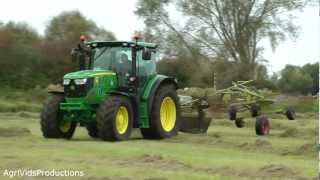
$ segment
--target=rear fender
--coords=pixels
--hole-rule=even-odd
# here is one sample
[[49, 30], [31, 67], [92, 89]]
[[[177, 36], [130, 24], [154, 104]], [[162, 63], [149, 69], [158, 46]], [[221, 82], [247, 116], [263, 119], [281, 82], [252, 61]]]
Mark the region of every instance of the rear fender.
[[175, 78], [161, 75], [157, 75], [155, 80], [150, 80], [152, 81], [148, 83], [152, 83], [152, 84], [148, 86], [151, 86], [151, 88], [145, 88], [142, 98], [144, 100], [148, 102], [148, 110], [149, 114], [150, 114], [154, 98], [158, 89], [162, 86], [165, 85], [174, 85], [174, 86], [177, 90], [178, 88], [177, 80]]

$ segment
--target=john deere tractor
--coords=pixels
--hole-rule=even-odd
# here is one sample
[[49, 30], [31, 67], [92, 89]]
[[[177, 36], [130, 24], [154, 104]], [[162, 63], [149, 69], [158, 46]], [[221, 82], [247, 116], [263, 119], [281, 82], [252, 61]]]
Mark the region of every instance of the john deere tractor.
[[178, 132], [180, 124], [179, 120], [180, 110], [179, 100], [176, 92], [177, 86], [177, 82], [174, 78], [157, 74], [156, 67], [157, 46], [152, 43], [141, 42], [136, 39], [135, 41], [99, 41], [88, 42], [82, 37], [78, 47], [72, 50], [72, 59], [77, 60], [80, 66], [80, 70], [66, 74], [63, 78], [63, 91], [50, 91], [50, 97], [45, 101], [41, 116], [41, 130], [45, 138], [60, 138], [71, 139], [78, 124], [86, 127], [90, 136], [96, 138], [109, 141], [118, 141], [125, 140], [129, 138], [133, 128], [139, 128], [144, 138], [151, 139], [160, 139], [175, 136]]

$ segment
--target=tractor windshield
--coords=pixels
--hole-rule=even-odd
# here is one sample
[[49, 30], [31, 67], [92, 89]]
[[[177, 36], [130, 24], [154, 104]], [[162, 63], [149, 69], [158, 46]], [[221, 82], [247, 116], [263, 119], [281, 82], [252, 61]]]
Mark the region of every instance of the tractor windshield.
[[131, 49], [130, 47], [100, 47], [94, 49], [93, 65], [93, 69], [98, 69], [111, 70], [121, 74], [124, 73], [130, 73], [131, 71], [131, 64], [132, 60]]

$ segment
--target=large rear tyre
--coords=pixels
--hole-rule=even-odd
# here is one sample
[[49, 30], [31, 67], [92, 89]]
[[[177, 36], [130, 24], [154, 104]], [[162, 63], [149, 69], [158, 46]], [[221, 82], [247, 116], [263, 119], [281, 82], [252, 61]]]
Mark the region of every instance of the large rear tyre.
[[177, 135], [180, 128], [180, 106], [178, 98], [175, 87], [172, 85], [165, 85], [160, 87], [157, 91], [153, 101], [150, 117], [150, 128], [141, 128], [141, 132], [144, 138], [149, 139], [160, 139], [172, 137]]
[[93, 138], [97, 138], [99, 137], [98, 132], [97, 123], [95, 122], [91, 122], [86, 124], [86, 128], [88, 132], [88, 135]]
[[261, 136], [266, 135], [268, 135], [270, 130], [270, 123], [267, 117], [265, 116], [258, 116], [256, 119], [256, 123], [255, 127], [256, 131], [256, 134]]
[[40, 116], [40, 121], [42, 133], [45, 138], [60, 138], [71, 139], [73, 135], [76, 128], [77, 123], [73, 122], [67, 122], [63, 121], [63, 114], [61, 110], [59, 108], [60, 103], [64, 101], [64, 97], [63, 95], [53, 94], [48, 98], [44, 104], [43, 109]]
[[100, 104], [99, 108], [97, 110], [97, 124], [98, 134], [101, 139], [107, 141], [119, 141], [126, 140], [130, 137], [133, 126], [133, 109], [130, 101], [128, 98], [121, 96], [109, 96], [104, 102]]

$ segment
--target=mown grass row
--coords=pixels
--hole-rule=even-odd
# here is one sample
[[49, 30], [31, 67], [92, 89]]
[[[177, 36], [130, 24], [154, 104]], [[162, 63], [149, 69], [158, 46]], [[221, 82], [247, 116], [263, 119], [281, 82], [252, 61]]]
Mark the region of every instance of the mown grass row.
[[[208, 133], [199, 135], [180, 133], [177, 137], [159, 141], [143, 140], [138, 131], [134, 131], [133, 137], [128, 141], [116, 143], [103, 142], [99, 140], [90, 138], [84, 128], [78, 128], [73, 139], [69, 141], [63, 140], [47, 140], [42, 137], [39, 125], [38, 113], [30, 112], [21, 112], [17, 113], [0, 113], [0, 128], [0, 159], [1, 163], [0, 168], [40, 168], [53, 169], [69, 168], [85, 171], [87, 175], [81, 179], [94, 179], [98, 178], [113, 179], [146, 179], [150, 178], [161, 179], [242, 179], [310, 179], [316, 177], [317, 168], [315, 137], [308, 133], [307, 128], [311, 128], [313, 119], [302, 119], [294, 121], [289, 121], [281, 119], [273, 119], [274, 124], [275, 122], [283, 125], [273, 128], [270, 135], [265, 137], [256, 137], [252, 123], [248, 123], [246, 127], [241, 129], [235, 128], [232, 122], [226, 119], [215, 119], [209, 129]], [[306, 129], [298, 129], [303, 136], [281, 136], [287, 130], [283, 127], [294, 127], [303, 121]]]
[[3, 96], [0, 96], [0, 112], [18, 112], [22, 111], [35, 112], [40, 112], [41, 108], [42, 108], [42, 104], [44, 100], [47, 96], [48, 94], [45, 89], [33, 89], [22, 91], [24, 90], [19, 90], [7, 88], [0, 88], [0, 92]]
[[[0, 98], [0, 123], [0, 176], [3, 169], [27, 168], [38, 169], [66, 169], [83, 170], [86, 175], [78, 179], [121, 179], [134, 180], [139, 179], [143, 180], [158, 179], [179, 180], [189, 179], [193, 180], [222, 179], [302, 179], [316, 179], [317, 173], [317, 152], [316, 148], [318, 131], [317, 114], [311, 111], [305, 112], [298, 112], [296, 121], [288, 121], [284, 116], [274, 115], [269, 116], [272, 128], [269, 136], [262, 137], [256, 136], [254, 129], [254, 118], [247, 118], [245, 127], [240, 129], [235, 127], [233, 121], [227, 120], [226, 112], [213, 114], [213, 120], [207, 134], [198, 135], [181, 133], [176, 137], [169, 139], [158, 141], [142, 139], [139, 131], [135, 130], [131, 139], [127, 141], [118, 143], [103, 142], [98, 139], [93, 139], [88, 136], [85, 128], [78, 128], [73, 139], [69, 141], [65, 140], [46, 139], [42, 138], [39, 122], [39, 111], [46, 93], [33, 98], [33, 92], [13, 92]], [[239, 115], [248, 117], [248, 114]]]

